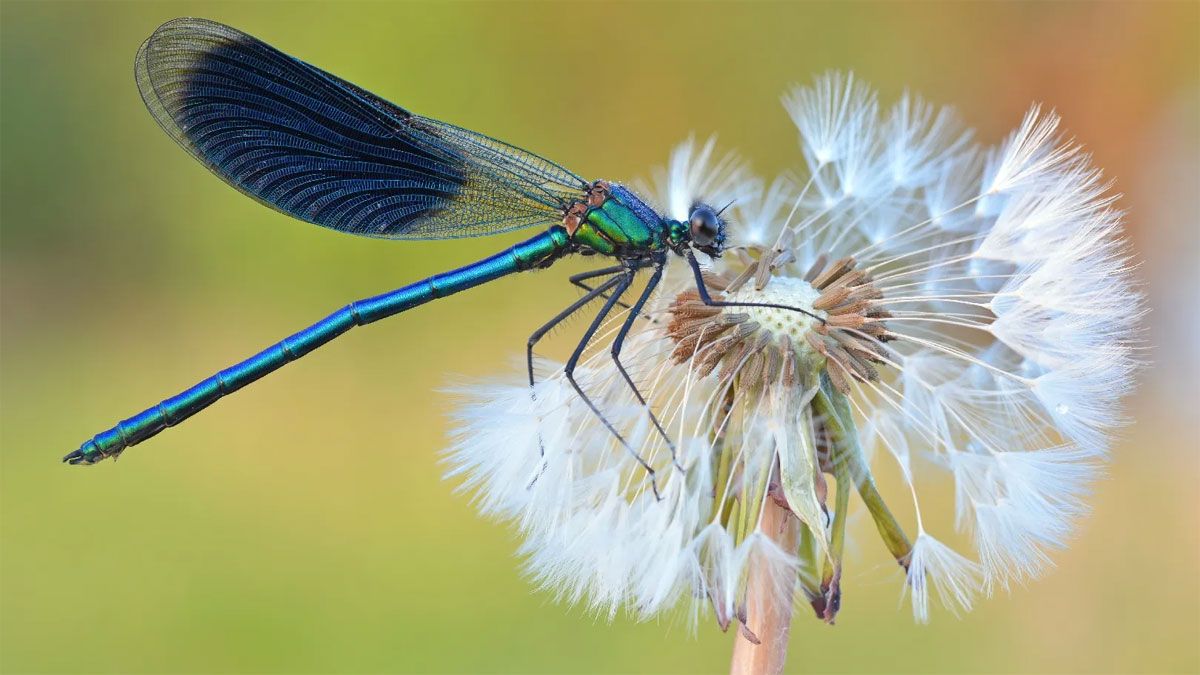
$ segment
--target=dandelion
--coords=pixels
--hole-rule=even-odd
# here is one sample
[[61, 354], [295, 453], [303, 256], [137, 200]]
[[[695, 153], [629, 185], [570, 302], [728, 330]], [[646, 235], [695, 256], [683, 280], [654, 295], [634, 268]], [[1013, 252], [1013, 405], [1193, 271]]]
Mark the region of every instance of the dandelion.
[[[648, 618], [681, 604], [710, 609], [721, 629], [735, 624], [754, 643], [757, 615], [790, 610], [795, 593], [824, 621], [833, 622], [840, 608], [847, 521], [855, 493], [900, 568], [916, 620], [928, 621], [932, 599], [954, 612], [969, 610], [977, 596], [1036, 577], [1066, 541], [1113, 432], [1122, 422], [1120, 403], [1136, 366], [1134, 340], [1144, 312], [1108, 186], [1080, 147], [1062, 136], [1057, 115], [1035, 107], [998, 147], [981, 147], [953, 113], [907, 93], [886, 110], [869, 87], [851, 76], [829, 74], [783, 98], [798, 131], [806, 172], [764, 183], [735, 156], [689, 139], [648, 187], [671, 217], [684, 219], [695, 200], [730, 206], [732, 248], [705, 267], [704, 282], [713, 298], [800, 308], [714, 307], [701, 302], [689, 269], [672, 267], [622, 356], [647, 401], [635, 401], [600, 344], [577, 372], [578, 380], [655, 472], [659, 495], [652, 494], [646, 471], [581, 402], [552, 363], [535, 389], [499, 384], [465, 386], [449, 461], [484, 513], [517, 523], [528, 570], [539, 585], [609, 616], [623, 609]], [[931, 532], [937, 521], [922, 513], [918, 484], [953, 479], [956, 527], [974, 549], [958, 553]], [[875, 484], [873, 470], [890, 463], [907, 484], [914, 522], [902, 526]], [[647, 407], [655, 412], [674, 442], [653, 431]]]

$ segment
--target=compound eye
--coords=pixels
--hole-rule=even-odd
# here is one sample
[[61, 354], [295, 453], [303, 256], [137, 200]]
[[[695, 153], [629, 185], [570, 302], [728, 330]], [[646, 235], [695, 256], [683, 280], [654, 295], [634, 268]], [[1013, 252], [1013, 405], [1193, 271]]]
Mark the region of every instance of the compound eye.
[[713, 210], [706, 206], [699, 206], [694, 209], [689, 219], [690, 231], [692, 242], [699, 247], [710, 246], [716, 241], [719, 234], [720, 219]]

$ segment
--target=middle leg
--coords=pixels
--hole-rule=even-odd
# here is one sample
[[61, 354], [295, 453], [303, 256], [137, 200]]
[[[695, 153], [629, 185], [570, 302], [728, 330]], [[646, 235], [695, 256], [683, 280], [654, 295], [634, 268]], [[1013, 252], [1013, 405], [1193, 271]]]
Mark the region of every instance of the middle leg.
[[678, 469], [683, 469], [678, 463], [676, 447], [662, 425], [622, 363], [620, 357], [624, 342], [643, 307], [655, 290], [662, 277], [665, 260], [655, 260], [653, 273], [637, 300], [631, 308], [629, 313], [612, 344], [611, 351], [612, 358], [619, 372], [634, 394], [639, 403], [646, 408], [651, 421], [667, 445], [671, 455], [672, 462]]
[[658, 488], [656, 471], [626, 440], [585, 392], [575, 377], [576, 367], [587, 347], [620, 297], [631, 286], [635, 270], [628, 269], [614, 280], [618, 282], [605, 304], [595, 317], [565, 366], [564, 373], [578, 395], [605, 427], [648, 474], [655, 499], [661, 501], [662, 497]]
[[[533, 352], [536, 345], [545, 334], [567, 318], [598, 297], [603, 296], [605, 292], [618, 286], [623, 280], [623, 276], [614, 276], [588, 292], [535, 331], [529, 338], [527, 344], [527, 363], [531, 401], [536, 402], [535, 375], [534, 371]], [[526, 487], [531, 488], [536, 482], [545, 468], [545, 446], [539, 430], [538, 438], [539, 452], [542, 459], [541, 467]], [[614, 268], [606, 268], [581, 275], [586, 279], [613, 273]], [[615, 270], [625, 270], [622, 266]]]
[[[606, 292], [619, 284], [621, 280], [621, 276], [614, 276], [588, 292], [531, 334], [527, 343], [527, 362], [529, 381], [531, 387], [535, 385], [533, 351], [536, 345], [547, 333], [564, 320], [598, 297], [603, 297], [607, 300]], [[611, 268], [604, 268], [572, 277], [573, 282], [577, 276], [586, 279], [611, 274], [625, 270], [625, 267], [618, 266]]]
[[[607, 268], [576, 274], [569, 277], [570, 283], [590, 293], [594, 290], [592, 286], [583, 282], [597, 277], [620, 273], [627, 269], [624, 265], [616, 265]], [[617, 305], [628, 310], [629, 306], [623, 302], [619, 301]], [[603, 299], [607, 300], [607, 295], [602, 295]]]

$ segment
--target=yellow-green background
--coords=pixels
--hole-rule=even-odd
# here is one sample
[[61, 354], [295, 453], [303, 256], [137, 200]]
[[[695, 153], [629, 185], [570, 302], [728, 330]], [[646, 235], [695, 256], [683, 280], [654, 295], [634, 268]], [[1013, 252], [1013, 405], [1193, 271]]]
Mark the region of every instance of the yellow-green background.
[[645, 174], [690, 132], [717, 132], [769, 175], [798, 161], [795, 133], [776, 100], [785, 87], [829, 68], [853, 68], [890, 98], [907, 86], [959, 107], [987, 140], [997, 140], [1035, 99], [1053, 105], [1117, 183], [1156, 311], [1150, 319], [1155, 361], [1130, 409], [1139, 421], [1118, 446], [1107, 478], [1095, 489], [1095, 512], [1044, 579], [987, 601], [960, 621], [940, 613], [930, 627], [915, 626], [898, 600], [900, 581], [868, 530], [861, 529], [838, 627], [801, 617], [793, 629], [792, 666], [797, 672], [1193, 672], [1200, 668], [1196, 416], [1197, 118], [1198, 4], [543, 4], [27, 3], [0, 4], [2, 219], [0, 669], [6, 672], [618, 671], [719, 672], [726, 667], [730, 637], [704, 622], [694, 637], [676, 623], [606, 622], [536, 591], [520, 576], [511, 529], [483, 521], [439, 474], [449, 400], [436, 392], [454, 375], [506, 374], [533, 326], [576, 295], [563, 281], [575, 264], [496, 283], [353, 334], [153, 441], [92, 470], [60, 466], [57, 460], [87, 436], [354, 299], [383, 291], [480, 256], [513, 239], [397, 244], [344, 236], [285, 219], [230, 190], [174, 146], [143, 111], [130, 71], [135, 48], [161, 21], [196, 14], [229, 23], [409, 107], [529, 147], [589, 176], [623, 179]]

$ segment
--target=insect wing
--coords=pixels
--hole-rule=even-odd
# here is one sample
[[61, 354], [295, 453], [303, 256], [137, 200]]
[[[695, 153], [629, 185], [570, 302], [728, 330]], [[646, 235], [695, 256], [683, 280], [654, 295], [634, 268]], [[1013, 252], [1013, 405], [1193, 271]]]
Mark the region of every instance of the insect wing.
[[568, 204], [582, 196], [588, 185], [582, 178], [550, 161], [488, 137], [437, 120], [421, 117], [230, 27], [203, 19], [183, 18], [164, 23], [140, 48], [134, 65], [138, 86], [149, 111], [168, 134], [219, 177], [245, 194], [285, 214], [340, 231], [383, 238], [434, 239], [487, 235], [557, 221]]

